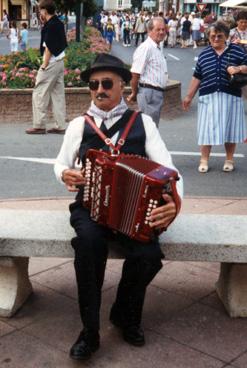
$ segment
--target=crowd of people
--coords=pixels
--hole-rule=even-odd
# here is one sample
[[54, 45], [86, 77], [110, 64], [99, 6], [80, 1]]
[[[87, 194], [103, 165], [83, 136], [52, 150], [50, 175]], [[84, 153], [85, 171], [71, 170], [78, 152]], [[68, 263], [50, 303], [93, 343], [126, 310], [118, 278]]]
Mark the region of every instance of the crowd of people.
[[207, 42], [206, 32], [207, 26], [217, 20], [217, 16], [213, 13], [203, 16], [199, 13], [192, 12], [183, 14], [179, 12], [175, 13], [170, 10], [166, 15], [162, 12], [157, 12], [141, 11], [137, 13], [126, 12], [122, 11], [113, 12], [102, 11], [98, 16], [96, 22], [97, 27], [100, 31], [105, 39], [111, 44], [113, 39], [117, 41], [123, 40], [123, 46], [130, 46], [131, 44], [138, 46], [140, 39], [142, 43], [147, 35], [147, 25], [150, 19], [157, 16], [163, 17], [166, 25], [166, 35], [164, 41], [164, 46], [173, 47], [179, 45], [183, 48], [191, 45], [197, 47], [199, 41]]

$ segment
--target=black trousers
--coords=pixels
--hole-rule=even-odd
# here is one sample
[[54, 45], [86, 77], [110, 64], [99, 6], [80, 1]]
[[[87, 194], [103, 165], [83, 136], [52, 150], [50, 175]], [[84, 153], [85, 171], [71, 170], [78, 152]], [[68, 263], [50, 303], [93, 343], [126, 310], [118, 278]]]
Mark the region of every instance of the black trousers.
[[144, 32], [142, 33], [136, 33], [136, 34], [135, 46], [137, 46], [139, 41], [140, 35], [141, 37], [141, 42], [144, 42], [145, 38], [145, 33]]
[[[71, 224], [77, 235], [71, 242], [75, 252], [75, 258], [74, 262], [78, 291], [79, 304], [81, 319], [84, 327], [93, 332], [99, 331], [100, 326], [100, 319], [101, 291], [103, 284], [108, 252], [108, 246], [107, 244], [111, 231], [105, 227], [98, 224], [90, 219], [89, 211], [83, 208], [79, 201], [70, 205], [71, 219]], [[134, 241], [118, 233], [117, 238], [120, 243], [125, 259], [123, 266], [121, 279], [118, 286], [117, 294], [114, 306], [114, 310], [126, 324], [140, 324], [146, 289], [148, 285], [162, 267], [162, 261], [163, 256], [157, 240], [151, 244], [146, 244]]]
[[124, 28], [123, 33], [124, 44], [129, 44], [131, 43], [130, 38], [130, 31], [129, 29], [125, 29]]

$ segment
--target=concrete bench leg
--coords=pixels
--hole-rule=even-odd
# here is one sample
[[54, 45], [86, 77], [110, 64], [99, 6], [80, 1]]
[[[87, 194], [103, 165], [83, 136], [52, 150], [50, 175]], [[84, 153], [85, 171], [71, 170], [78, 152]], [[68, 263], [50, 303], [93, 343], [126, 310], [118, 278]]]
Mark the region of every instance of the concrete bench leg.
[[13, 315], [22, 305], [28, 297], [32, 292], [32, 286], [29, 280], [28, 273], [28, 269], [29, 257], [0, 257], [0, 317], [9, 317]]
[[247, 317], [247, 263], [240, 264], [232, 263], [221, 263], [221, 269], [219, 279], [216, 285], [216, 290], [226, 309], [231, 317]]

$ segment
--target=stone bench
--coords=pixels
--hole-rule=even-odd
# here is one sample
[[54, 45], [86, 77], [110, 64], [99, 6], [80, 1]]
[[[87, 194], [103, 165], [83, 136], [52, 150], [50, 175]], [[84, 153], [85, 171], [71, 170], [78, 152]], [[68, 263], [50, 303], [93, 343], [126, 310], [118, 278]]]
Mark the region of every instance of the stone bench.
[[[160, 238], [161, 244], [167, 260], [178, 261], [195, 261], [218, 262], [222, 263], [218, 282], [216, 284], [216, 290], [226, 309], [231, 317], [247, 317], [247, 216], [210, 215], [186, 214], [179, 216], [166, 233], [162, 234]], [[9, 317], [15, 313], [17, 309], [21, 307], [32, 291], [32, 286], [29, 280], [28, 271], [28, 263], [29, 257], [63, 257], [68, 258], [73, 257], [73, 251], [70, 245], [70, 240], [75, 234], [69, 223], [69, 213], [65, 211], [12, 210], [2, 209], [0, 213], [0, 316]], [[110, 244], [110, 258], [120, 258], [115, 244]]]

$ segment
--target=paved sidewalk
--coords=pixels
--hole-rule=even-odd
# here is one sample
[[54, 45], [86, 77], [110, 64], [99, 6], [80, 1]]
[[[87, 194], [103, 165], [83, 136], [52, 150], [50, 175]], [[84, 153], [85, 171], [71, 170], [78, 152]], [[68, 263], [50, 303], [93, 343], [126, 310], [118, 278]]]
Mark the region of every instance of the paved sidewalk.
[[[164, 368], [217, 368], [230, 367], [247, 368], [247, 319], [230, 319], [215, 294], [214, 287], [219, 271], [219, 263], [164, 262], [164, 267], [149, 287], [143, 317], [143, 326], [146, 332], [147, 345], [143, 348], [135, 348], [122, 341], [118, 332], [108, 321], [109, 310], [114, 298], [121, 268], [122, 261], [108, 260], [102, 303], [101, 348], [88, 363], [77, 363], [70, 360], [68, 354], [71, 345], [77, 337], [80, 329], [73, 265], [73, 259], [32, 258], [30, 262], [30, 273], [34, 292], [22, 309], [13, 317], [9, 319], [0, 318], [0, 368], [80, 367], [78, 366], [114, 368], [151, 367]], [[247, 198], [190, 198], [184, 198], [183, 213], [234, 214], [247, 215]], [[0, 200], [0, 208], [33, 209], [48, 209], [52, 210], [67, 209], [70, 198], [51, 199]]]

